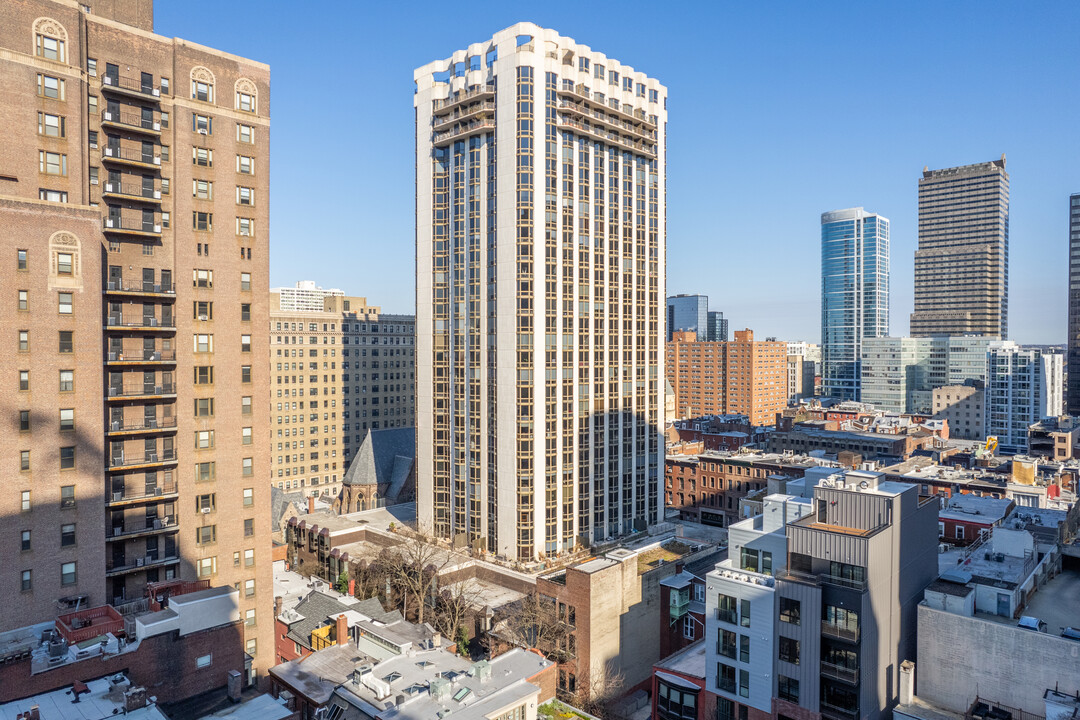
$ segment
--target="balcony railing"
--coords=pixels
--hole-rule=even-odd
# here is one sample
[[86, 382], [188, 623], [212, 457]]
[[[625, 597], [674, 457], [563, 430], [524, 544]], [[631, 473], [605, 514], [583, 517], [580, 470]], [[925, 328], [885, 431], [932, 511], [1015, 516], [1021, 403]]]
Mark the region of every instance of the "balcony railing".
[[165, 330], [175, 330], [175, 321], [172, 317], [159, 318], [152, 316], [138, 316], [126, 319], [121, 315], [107, 315], [106, 324], [106, 328], [147, 328]]
[[117, 75], [106, 74], [102, 76], [102, 88], [105, 90], [111, 90], [127, 94], [133, 93], [140, 96], [144, 96], [154, 98], [160, 98], [160, 89], [155, 88], [151, 85], [143, 83], [142, 79]]
[[175, 351], [171, 350], [143, 350], [124, 353], [126, 352], [109, 352], [107, 356], [107, 361], [111, 363], [155, 363], [159, 362], [166, 363], [175, 363]]
[[446, 99], [434, 100], [434, 110], [437, 112], [448, 109], [460, 104], [476, 98], [480, 98], [489, 96], [494, 97], [495, 91], [494, 85], [485, 85], [476, 87], [459, 93]]
[[124, 129], [132, 129], [141, 132], [145, 132], [150, 134], [159, 135], [161, 130], [160, 122], [145, 118], [139, 113], [111, 112], [106, 110], [101, 113], [101, 121], [103, 125], [108, 124], [122, 127]]
[[119, 183], [105, 182], [103, 190], [103, 195], [113, 195], [131, 199], [154, 202], [160, 202], [161, 198], [161, 192], [152, 188], [147, 188], [137, 183]]
[[560, 127], [567, 127], [577, 131], [586, 133], [593, 137], [642, 154], [653, 156], [657, 155], [655, 145], [636, 141], [631, 138], [623, 136], [616, 132], [609, 132], [604, 128], [586, 124], [564, 117], [560, 117], [558, 123]]
[[820, 576], [821, 582], [832, 585], [862, 591], [866, 589], [866, 584], [865, 580], [856, 580], [823, 573]]
[[472, 107], [465, 108], [459, 112], [454, 112], [446, 116], [437, 116], [433, 123], [433, 129], [437, 131], [445, 129], [454, 122], [466, 119], [478, 114], [488, 112], [494, 112], [496, 108], [495, 101], [483, 101]]
[[105, 146], [102, 151], [102, 160], [130, 163], [134, 163], [143, 166], [149, 166], [160, 167], [161, 163], [160, 156], [145, 153], [140, 149], [127, 149], [120, 147], [115, 147]]
[[166, 482], [154, 487], [132, 488], [127, 488], [118, 491], [114, 490], [107, 498], [107, 505], [149, 501], [153, 501], [175, 497], [178, 492], [178, 485], [174, 482]]
[[738, 613], [734, 610], [724, 610], [720, 608], [715, 608], [715, 619], [724, 622], [731, 624], [738, 624]]
[[614, 129], [633, 133], [644, 139], [654, 142], [658, 139], [655, 131], [636, 125], [631, 122], [614, 117], [605, 112], [598, 109], [591, 109], [583, 103], [567, 100], [563, 100], [556, 106], [561, 110], [578, 114], [602, 123]]
[[179, 563], [179, 558], [175, 553], [171, 555], [156, 557], [152, 555], [126, 560], [124, 565], [107, 567], [107, 576], [111, 576], [133, 572]]
[[171, 383], [155, 385], [144, 384], [135, 386], [108, 386], [107, 395], [110, 398], [117, 398], [140, 397], [174, 395], [176, 392], [175, 385]]
[[175, 450], [164, 450], [160, 452], [146, 453], [140, 456], [118, 455], [109, 457], [109, 469], [158, 464], [173, 463], [177, 461]]
[[827, 677], [839, 680], [853, 685], [858, 683], [858, 668], [851, 668], [823, 661], [820, 664], [820, 672], [823, 677]]
[[160, 532], [167, 532], [176, 530], [178, 526], [175, 518], [170, 516], [159, 518], [148, 519], [141, 523], [132, 522], [130, 527], [126, 525], [118, 525], [107, 528], [106, 536], [113, 539], [132, 537]]
[[852, 629], [836, 625], [826, 623], [822, 623], [821, 628], [821, 633], [823, 636], [835, 638], [852, 642], [858, 642], [859, 634], [858, 628]]
[[156, 294], [175, 296], [175, 286], [171, 283], [156, 283], [133, 281], [111, 280], [106, 283], [105, 292], [110, 293]]
[[433, 139], [433, 145], [438, 145], [447, 144], [458, 138], [463, 138], [469, 135], [489, 129], [494, 130], [496, 124], [494, 119], [482, 119], [470, 122], [462, 126], [446, 131], [434, 134]]
[[112, 433], [129, 432], [151, 432], [161, 430], [171, 430], [177, 428], [177, 422], [176, 417], [155, 418], [145, 417], [139, 419], [123, 421], [116, 420], [110, 423], [108, 427], [108, 432]]
[[859, 715], [859, 711], [857, 707], [845, 707], [834, 705], [821, 699], [820, 706], [822, 716], [832, 718], [836, 720], [857, 720]]
[[162, 231], [162, 227], [159, 223], [147, 222], [140, 219], [119, 217], [107, 217], [103, 219], [103, 225], [105, 232], [117, 232], [149, 236], [160, 236]]

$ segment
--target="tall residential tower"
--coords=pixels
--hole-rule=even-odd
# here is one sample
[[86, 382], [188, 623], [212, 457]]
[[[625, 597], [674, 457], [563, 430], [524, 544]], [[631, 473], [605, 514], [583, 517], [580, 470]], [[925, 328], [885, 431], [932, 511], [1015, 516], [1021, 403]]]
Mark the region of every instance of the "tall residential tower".
[[889, 331], [889, 220], [860, 207], [823, 213], [821, 217], [822, 263], [822, 395], [850, 401], [860, 399], [860, 376], [861, 344], [864, 339], [887, 336]]
[[1080, 193], [1071, 195], [1069, 203], [1069, 265], [1067, 363], [1067, 393], [1066, 400], [1067, 412], [1074, 416], [1080, 415]]
[[548, 29], [524, 22], [416, 70], [417, 458], [419, 525], [429, 532], [512, 558], [530, 559], [639, 529], [662, 518], [658, 463], [661, 447], [665, 277], [666, 87], [641, 72]]
[[915, 255], [914, 310], [910, 319], [911, 337], [976, 334], [1007, 338], [1008, 290], [1009, 181], [1004, 153], [1000, 160], [940, 170], [925, 169], [919, 181], [919, 241]]

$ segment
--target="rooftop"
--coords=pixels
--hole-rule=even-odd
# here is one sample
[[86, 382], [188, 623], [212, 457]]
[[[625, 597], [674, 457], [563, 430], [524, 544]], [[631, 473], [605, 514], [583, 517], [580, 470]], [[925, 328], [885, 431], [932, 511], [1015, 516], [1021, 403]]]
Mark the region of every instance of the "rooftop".
[[699, 640], [657, 663], [654, 667], [658, 670], [665, 670], [704, 679], [706, 670], [706, 640]]
[[1003, 520], [1012, 507], [1013, 500], [965, 494], [953, 494], [948, 501], [948, 505], [939, 511], [939, 519], [990, 524]]
[[80, 692], [77, 704], [73, 697], [73, 686], [23, 699], [0, 704], [0, 720], [14, 720], [37, 705], [42, 720], [101, 720], [118, 714], [132, 720], [169, 720], [154, 704], [125, 712], [126, 701], [124, 693], [132, 687], [126, 676], [121, 674], [90, 681], [85, 684], [87, 691]]

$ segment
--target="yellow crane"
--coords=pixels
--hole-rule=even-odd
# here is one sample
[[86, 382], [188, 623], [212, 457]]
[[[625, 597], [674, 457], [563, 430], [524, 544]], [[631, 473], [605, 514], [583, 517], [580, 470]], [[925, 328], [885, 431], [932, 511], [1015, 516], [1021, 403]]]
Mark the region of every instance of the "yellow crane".
[[985, 444], [984, 451], [992, 453], [997, 449], [998, 445], [998, 438], [995, 436], [987, 436]]

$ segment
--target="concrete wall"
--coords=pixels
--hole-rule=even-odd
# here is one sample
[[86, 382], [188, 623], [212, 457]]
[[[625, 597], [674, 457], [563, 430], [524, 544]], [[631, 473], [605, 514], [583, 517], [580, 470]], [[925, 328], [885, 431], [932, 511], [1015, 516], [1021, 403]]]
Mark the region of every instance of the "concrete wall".
[[1021, 629], [1011, 625], [946, 613], [923, 604], [918, 607], [918, 653], [917, 694], [923, 700], [956, 712], [965, 712], [977, 695], [985, 699], [995, 700], [1041, 716], [1044, 712], [1042, 696], [1046, 689], [1056, 687], [1063, 693], [1073, 694], [1080, 691], [1080, 643], [1048, 634]]

